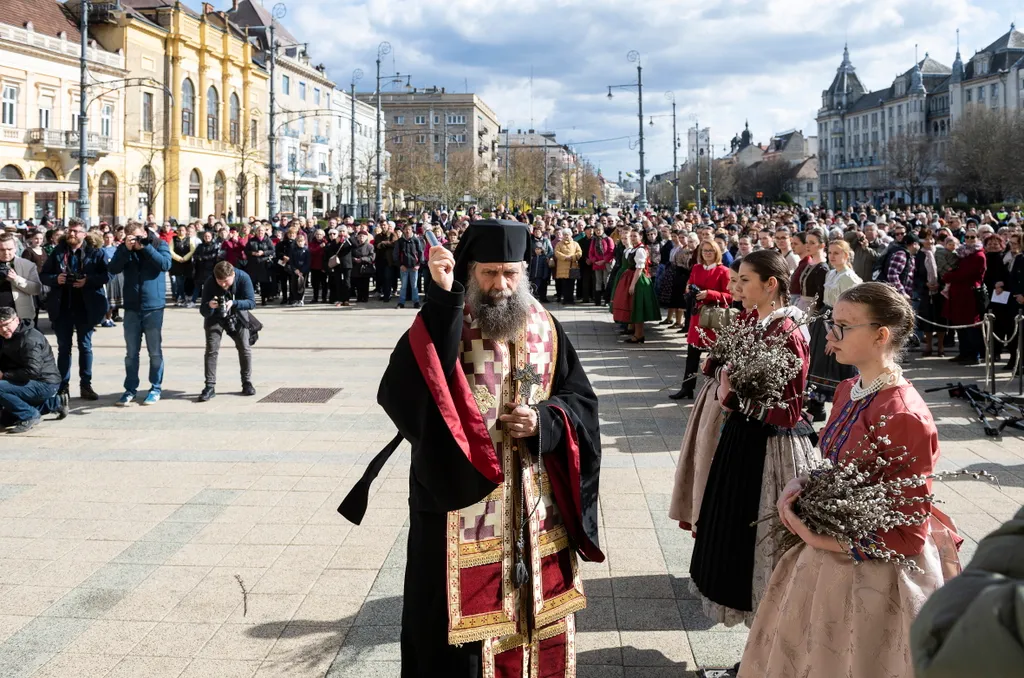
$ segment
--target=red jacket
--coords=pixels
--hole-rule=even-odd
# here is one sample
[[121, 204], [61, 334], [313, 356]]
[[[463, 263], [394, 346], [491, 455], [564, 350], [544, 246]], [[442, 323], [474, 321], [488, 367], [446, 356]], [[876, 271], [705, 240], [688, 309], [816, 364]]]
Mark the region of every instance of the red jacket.
[[613, 261], [615, 246], [614, 241], [607, 236], [593, 238], [586, 257], [591, 260], [593, 270], [603, 270]]
[[[729, 270], [726, 266], [719, 264], [710, 270], [706, 270], [703, 265], [694, 266], [691, 271], [688, 284], [697, 286], [702, 290], [707, 290], [708, 294], [703, 301], [698, 302], [691, 319], [687, 337], [689, 345], [698, 348], [705, 348], [709, 347], [709, 342], [702, 339], [697, 331], [699, 326], [699, 309], [705, 305], [712, 305], [727, 306], [732, 303], [732, 297], [728, 291], [729, 275]], [[704, 332], [710, 341], [714, 341], [715, 336], [713, 331], [705, 329]]]
[[987, 263], [984, 252], [980, 249], [959, 260], [957, 267], [943, 276], [943, 281], [949, 284], [949, 292], [948, 301], [945, 305], [944, 312], [946, 318], [950, 323], [956, 325], [974, 323], [980, 321], [980, 314], [976, 304], [975, 291], [981, 284], [984, 278]]
[[317, 271], [323, 270], [323, 261], [324, 249], [327, 242], [326, 240], [317, 241], [315, 238], [308, 242], [308, 248], [310, 255], [310, 270]]

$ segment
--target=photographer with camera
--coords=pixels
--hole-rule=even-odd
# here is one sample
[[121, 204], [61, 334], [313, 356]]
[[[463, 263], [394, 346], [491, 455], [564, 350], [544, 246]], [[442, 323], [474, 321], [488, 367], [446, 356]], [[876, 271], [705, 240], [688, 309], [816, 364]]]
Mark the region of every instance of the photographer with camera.
[[65, 237], [52, 250], [39, 276], [42, 284], [50, 288], [46, 303], [47, 311], [58, 342], [58, 369], [62, 376], [60, 391], [68, 392], [71, 373], [71, 339], [76, 334], [79, 353], [80, 396], [86, 400], [97, 400], [98, 396], [92, 387], [92, 339], [95, 326], [103, 320], [107, 309], [107, 300], [103, 291], [110, 277], [102, 250], [86, 243], [86, 227], [81, 219], [71, 218]]
[[259, 330], [259, 323], [249, 313], [255, 307], [255, 294], [251, 279], [245, 272], [234, 268], [229, 262], [223, 261], [214, 266], [213, 275], [204, 286], [199, 309], [204, 318], [204, 329], [206, 337], [205, 358], [205, 386], [198, 400], [203, 403], [215, 397], [217, 363], [222, 336], [225, 332], [234, 340], [239, 356], [243, 395], [252, 396], [256, 393], [251, 381], [252, 369], [251, 340], [255, 341], [254, 332]]
[[35, 296], [41, 294], [42, 288], [36, 265], [30, 260], [16, 256], [17, 244], [15, 236], [5, 232], [0, 234], [0, 307], [14, 307], [22, 322], [32, 327], [36, 316]]
[[166, 297], [166, 274], [172, 267], [172, 258], [168, 244], [137, 222], [129, 222], [124, 242], [117, 248], [108, 266], [109, 272], [115, 275], [123, 273], [123, 301], [124, 315], [123, 328], [126, 346], [124, 393], [116, 404], [123, 407], [131, 404], [135, 399], [139, 385], [140, 352], [144, 335], [150, 363], [149, 376], [151, 387], [142, 405], [153, 405], [160, 401], [164, 367], [162, 355], [162, 328]]

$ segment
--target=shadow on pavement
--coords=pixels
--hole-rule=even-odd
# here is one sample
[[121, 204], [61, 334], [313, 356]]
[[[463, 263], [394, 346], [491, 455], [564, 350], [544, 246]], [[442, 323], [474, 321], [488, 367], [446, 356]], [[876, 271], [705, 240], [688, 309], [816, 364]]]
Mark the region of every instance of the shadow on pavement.
[[[694, 647], [695, 639], [690, 637], [691, 648], [716, 662], [719, 655], [728, 660], [731, 649], [713, 651], [719, 640], [733, 640], [728, 645], [733, 649], [743, 636], [717, 625], [702, 614], [700, 604], [689, 592], [689, 578], [667, 574], [653, 574], [585, 579], [584, 584], [589, 596], [588, 608], [577, 614], [577, 631], [600, 642], [600, 632], [622, 632], [651, 633], [650, 641], [637, 648], [634, 644], [613, 645], [578, 651], [577, 658], [580, 677], [604, 675], [598, 667], [658, 667], [658, 676], [694, 676], [699, 668], [691, 660], [678, 658], [680, 654], [688, 655], [681, 638], [655, 632], [716, 631], [702, 642], [711, 644], [711, 649]], [[294, 649], [273, 653], [268, 659], [294, 675], [312, 675], [312, 671], [330, 664], [328, 675], [363, 675], [357, 665], [367, 664], [364, 675], [385, 675], [370, 671], [379, 662], [391, 662], [389, 669], [400, 661], [401, 595], [367, 599], [356, 614], [330, 622], [294, 619], [252, 626], [246, 633], [252, 638], [273, 639], [280, 635], [282, 626], [288, 624], [282, 636], [297, 639]]]

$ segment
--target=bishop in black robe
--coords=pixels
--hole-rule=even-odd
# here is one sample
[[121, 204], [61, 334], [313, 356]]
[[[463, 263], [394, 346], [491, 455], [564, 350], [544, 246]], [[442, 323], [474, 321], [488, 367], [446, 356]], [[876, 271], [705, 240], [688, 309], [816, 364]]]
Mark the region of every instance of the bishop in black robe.
[[[394, 350], [379, 389], [378, 401], [399, 429], [399, 436], [375, 459], [338, 511], [357, 524], [365, 511], [370, 483], [403, 437], [411, 443], [410, 520], [401, 640], [402, 678], [477, 678], [485, 674], [503, 678], [525, 678], [536, 666], [544, 676], [575, 675], [574, 613], [587, 605], [576, 558], [600, 562], [597, 512], [600, 445], [597, 399], [564, 329], [531, 297], [531, 319], [514, 340], [504, 342], [489, 340], [465, 302], [469, 262], [522, 262], [528, 254], [528, 230], [517, 222], [472, 223], [459, 245], [451, 291], [431, 284], [426, 305]], [[513, 440], [496, 416], [517, 405], [530, 405], [537, 413], [537, 436]]]

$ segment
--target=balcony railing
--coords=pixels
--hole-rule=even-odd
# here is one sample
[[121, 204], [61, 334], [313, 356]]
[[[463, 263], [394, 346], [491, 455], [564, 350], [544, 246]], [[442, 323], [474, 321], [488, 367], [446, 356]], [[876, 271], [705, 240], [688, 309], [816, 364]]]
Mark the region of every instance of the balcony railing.
[[[75, 131], [59, 130], [42, 128], [29, 129], [28, 140], [29, 145], [41, 146], [46, 149], [61, 150], [79, 150], [79, 133]], [[114, 142], [110, 137], [102, 136], [97, 133], [89, 132], [87, 136], [87, 151], [103, 154], [111, 153], [114, 148]]]
[[311, 143], [315, 144], [324, 145], [329, 145], [329, 141], [328, 137], [321, 135], [314, 135], [311, 140]]
[[285, 127], [281, 132], [281, 136], [289, 137], [294, 138], [299, 138], [301, 133], [296, 129], [292, 129]]

